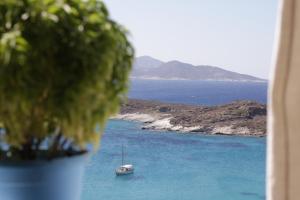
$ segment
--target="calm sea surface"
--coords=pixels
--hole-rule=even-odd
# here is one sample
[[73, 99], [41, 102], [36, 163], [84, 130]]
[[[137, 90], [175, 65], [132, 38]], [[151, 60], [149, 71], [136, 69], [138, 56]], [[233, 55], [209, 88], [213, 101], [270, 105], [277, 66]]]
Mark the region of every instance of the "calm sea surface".
[[[152, 131], [139, 129], [142, 124], [117, 120], [110, 120], [101, 143], [101, 148], [91, 159], [87, 167], [83, 184], [83, 200], [188, 200], [265, 200], [265, 138], [225, 136], [213, 136]], [[133, 81], [130, 97], [146, 99], [152, 99], [170, 102], [213, 105], [229, 102], [233, 100], [250, 99], [265, 103], [267, 85], [262, 83], [253, 83], [217, 82], [185, 81], [139, 81]], [[116, 177], [114, 171], [121, 163], [121, 144], [125, 145], [126, 156], [125, 160], [135, 165], [135, 174], [122, 177]]]
[[188, 81], [154, 80], [139, 80], [137, 79], [132, 81], [131, 85], [131, 89], [129, 93], [129, 97], [131, 98], [151, 100], [157, 100], [176, 103], [195, 104], [212, 105], [228, 103], [237, 100], [252, 100], [257, 101], [261, 103], [266, 103], [267, 99], [267, 83], [236, 82], [212, 81]]

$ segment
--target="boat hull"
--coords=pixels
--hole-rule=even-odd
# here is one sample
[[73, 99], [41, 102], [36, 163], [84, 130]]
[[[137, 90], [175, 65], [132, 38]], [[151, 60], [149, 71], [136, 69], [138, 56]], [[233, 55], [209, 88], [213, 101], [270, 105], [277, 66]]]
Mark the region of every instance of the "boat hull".
[[126, 175], [132, 174], [134, 171], [134, 169], [132, 165], [124, 165], [120, 166], [120, 167], [116, 169], [116, 174], [117, 176]]
[[119, 176], [132, 174], [135, 172], [133, 171], [120, 172], [116, 171], [116, 175]]

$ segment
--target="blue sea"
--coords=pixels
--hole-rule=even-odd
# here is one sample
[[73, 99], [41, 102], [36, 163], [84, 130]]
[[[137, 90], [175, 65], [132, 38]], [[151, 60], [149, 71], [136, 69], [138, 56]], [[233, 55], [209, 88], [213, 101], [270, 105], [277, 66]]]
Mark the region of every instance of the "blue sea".
[[267, 88], [268, 86], [266, 82], [237, 82], [215, 81], [194, 81], [186, 80], [182, 81], [172, 80], [142, 80], [136, 79], [131, 82], [131, 88], [129, 92], [129, 97], [132, 98], [150, 100], [157, 100], [166, 102], [177, 103], [211, 105], [215, 105], [227, 103], [238, 100], [251, 100], [263, 103], [267, 103]]
[[[145, 130], [141, 130], [141, 124], [136, 122], [130, 122], [118, 120], [110, 120], [108, 124], [101, 142], [100, 150], [94, 154], [87, 166], [83, 186], [83, 200], [178, 200], [265, 200], [265, 168], [266, 138], [227, 136], [214, 136], [195, 134], [187, 134], [175, 132], [164, 132]], [[194, 81], [146, 81], [136, 80], [132, 82], [132, 86], [129, 96], [133, 98], [148, 99], [180, 103], [214, 105], [225, 103], [235, 100], [251, 99], [259, 102], [266, 103], [267, 83], [210, 82]], [[116, 178], [114, 171], [121, 163], [121, 147], [124, 143], [126, 153], [125, 161], [135, 165], [135, 174]]]

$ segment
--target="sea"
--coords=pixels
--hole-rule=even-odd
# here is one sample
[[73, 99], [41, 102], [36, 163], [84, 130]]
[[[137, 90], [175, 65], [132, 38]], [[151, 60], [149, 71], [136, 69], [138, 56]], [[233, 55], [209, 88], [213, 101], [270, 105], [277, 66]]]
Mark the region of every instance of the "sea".
[[131, 98], [149, 100], [157, 100], [167, 102], [175, 103], [210, 105], [216, 105], [228, 103], [238, 100], [250, 100], [265, 104], [267, 101], [267, 89], [268, 85], [267, 82], [246, 82], [224, 81], [212, 81], [172, 80], [146, 80], [136, 79], [131, 82], [131, 88], [129, 92], [129, 97]]
[[[109, 120], [101, 141], [100, 149], [93, 155], [87, 165], [83, 185], [82, 200], [89, 200], [222, 200], [265, 200], [265, 180], [266, 138], [231, 136], [215, 136], [199, 134], [189, 134], [177, 132], [154, 131], [141, 129], [142, 123], [117, 120]], [[266, 104], [267, 94], [267, 83], [198, 81], [142, 80], [132, 80], [128, 97], [138, 99], [155, 100], [174, 103], [210, 105], [218, 105], [237, 100], [251, 100]], [[115, 176], [115, 169], [121, 164], [122, 144], [125, 151], [125, 162], [135, 165], [135, 174], [124, 176]]]

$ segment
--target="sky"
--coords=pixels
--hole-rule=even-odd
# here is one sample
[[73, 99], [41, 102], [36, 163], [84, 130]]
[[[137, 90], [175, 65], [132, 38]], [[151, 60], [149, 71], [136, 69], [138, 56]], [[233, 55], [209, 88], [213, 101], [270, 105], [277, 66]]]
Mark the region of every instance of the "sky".
[[272, 59], [273, 45], [277, 21], [278, 0], [104, 0], [110, 12], [112, 19], [125, 26], [130, 32], [130, 38], [136, 50], [136, 56], [140, 56], [147, 55], [163, 61], [177, 60], [195, 65], [209, 65], [216, 66], [233, 71], [252, 75], [263, 78], [268, 78]]

